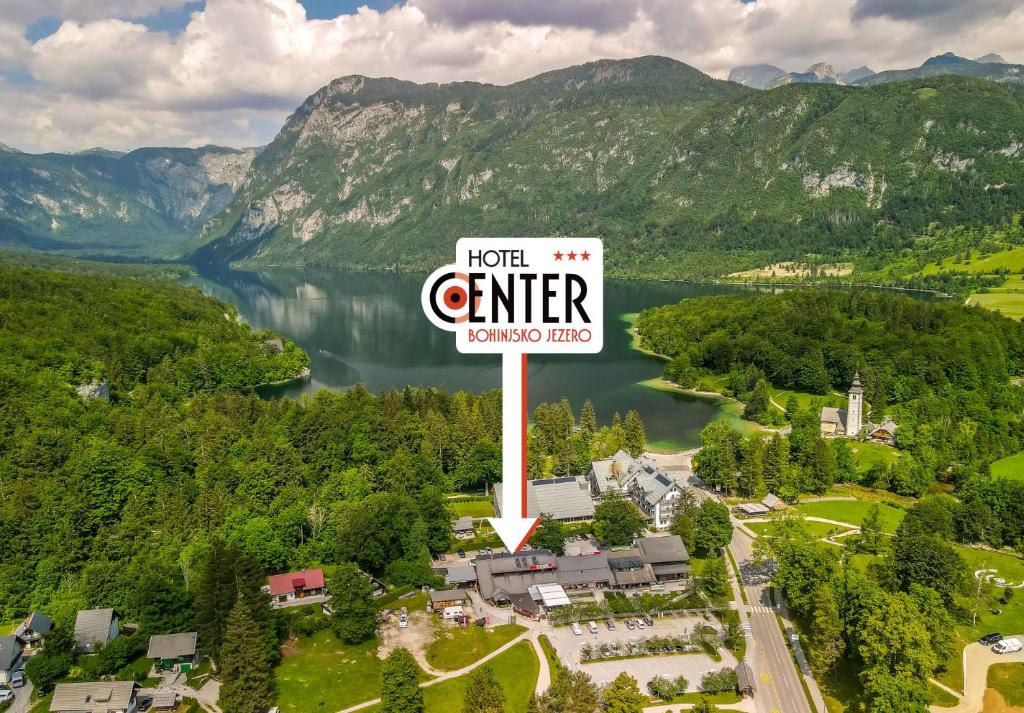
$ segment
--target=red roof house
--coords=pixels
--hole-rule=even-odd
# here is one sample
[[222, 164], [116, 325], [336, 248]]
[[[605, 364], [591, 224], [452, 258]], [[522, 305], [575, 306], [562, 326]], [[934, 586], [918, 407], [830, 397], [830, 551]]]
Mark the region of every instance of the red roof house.
[[327, 593], [324, 576], [322, 569], [317, 568], [295, 572], [273, 575], [268, 578], [269, 592], [275, 605], [279, 605], [312, 597], [324, 597]]

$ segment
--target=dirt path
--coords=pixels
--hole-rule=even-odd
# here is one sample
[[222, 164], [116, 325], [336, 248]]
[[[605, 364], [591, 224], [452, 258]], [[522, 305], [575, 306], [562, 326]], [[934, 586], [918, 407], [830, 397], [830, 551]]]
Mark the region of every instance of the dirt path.
[[432, 667], [429, 663], [426, 656], [426, 649], [433, 640], [435, 635], [429, 616], [424, 610], [409, 612], [409, 626], [404, 629], [399, 628], [397, 623], [398, 619], [397, 614], [380, 627], [378, 635], [379, 640], [377, 654], [379, 658], [383, 660], [396, 648], [404, 648], [410, 651], [421, 668], [428, 674], [432, 676], [440, 676], [446, 673]]

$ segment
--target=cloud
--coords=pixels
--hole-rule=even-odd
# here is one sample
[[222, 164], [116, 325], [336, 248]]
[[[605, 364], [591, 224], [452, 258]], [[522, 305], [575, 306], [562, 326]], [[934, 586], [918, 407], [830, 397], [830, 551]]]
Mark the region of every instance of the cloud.
[[[470, 80], [506, 84], [550, 70], [597, 59], [657, 54], [671, 56], [724, 79], [732, 66], [765, 62], [798, 71], [817, 61], [828, 61], [840, 70], [866, 64], [876, 69], [913, 67], [929, 56], [949, 49], [968, 57], [997, 51], [1012, 62], [1024, 60], [1024, 6], [996, 14], [990, 9], [1007, 0], [978, 0], [987, 10], [971, 13], [978, 3], [934, 0], [964, 17], [955, 23], [911, 18], [906, 7], [888, 3], [889, 14], [878, 14], [877, 0], [761, 0], [521, 0], [515, 4], [488, 0], [415, 0], [380, 11], [365, 7], [332, 19], [310, 19], [298, 0], [208, 0], [174, 36], [147, 28], [141, 21], [157, 8], [182, 7], [183, 0], [41, 0], [37, 4], [0, 0], [0, 102], [18, 111], [0, 112], [0, 141], [29, 150], [76, 150], [100, 145], [123, 150], [145, 145], [191, 145], [212, 142], [238, 146], [264, 143], [303, 99], [335, 78], [350, 74], [392, 76], [419, 82]], [[31, 44], [22, 35], [30, 14], [18, 10], [27, 4], [65, 20], [54, 33]], [[22, 74], [22, 82], [3, 81], [3, 71]]]
[[638, 3], [627, 0], [578, 0], [574, 2], [561, 2], [557, 0], [517, 0], [511, 3], [504, 0], [416, 0], [415, 4], [424, 14], [428, 20], [445, 23], [458, 27], [482, 23], [508, 23], [521, 26], [544, 26], [584, 28], [605, 32], [625, 28], [635, 18], [638, 11]]
[[879, 17], [902, 21], [939, 20], [945, 21], [960, 20], [975, 20], [1007, 14], [1019, 6], [1018, 0], [857, 0], [851, 12], [851, 17], [855, 20]]

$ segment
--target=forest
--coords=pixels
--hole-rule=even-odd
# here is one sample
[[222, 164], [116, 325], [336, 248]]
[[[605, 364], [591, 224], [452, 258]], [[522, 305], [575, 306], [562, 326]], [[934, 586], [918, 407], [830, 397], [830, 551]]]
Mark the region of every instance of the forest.
[[704, 297], [642, 312], [636, 325], [641, 346], [671, 358], [666, 375], [681, 386], [695, 386], [707, 375], [741, 371], [753, 393], [759, 380], [779, 388], [819, 395], [844, 394], [858, 371], [865, 390], [865, 418], [878, 422], [888, 415], [898, 424], [897, 442], [924, 470], [943, 481], [960, 484], [975, 475], [986, 475], [991, 462], [1024, 449], [1024, 390], [1012, 383], [1011, 378], [1024, 372], [1024, 325], [978, 307], [966, 307], [948, 300], [927, 301], [883, 292], [812, 290], [796, 290], [775, 294]]

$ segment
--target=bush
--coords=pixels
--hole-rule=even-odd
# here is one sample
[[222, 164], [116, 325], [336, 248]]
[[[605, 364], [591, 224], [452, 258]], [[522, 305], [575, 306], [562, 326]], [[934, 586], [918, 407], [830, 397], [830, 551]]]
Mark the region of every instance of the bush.
[[735, 692], [737, 685], [737, 677], [734, 669], [730, 668], [724, 668], [717, 671], [711, 671], [705, 674], [701, 681], [701, 690], [706, 693], [720, 693]]
[[650, 694], [666, 702], [670, 702], [679, 696], [684, 695], [688, 686], [688, 682], [683, 675], [673, 679], [664, 676], [657, 676], [649, 682], [648, 687]]

